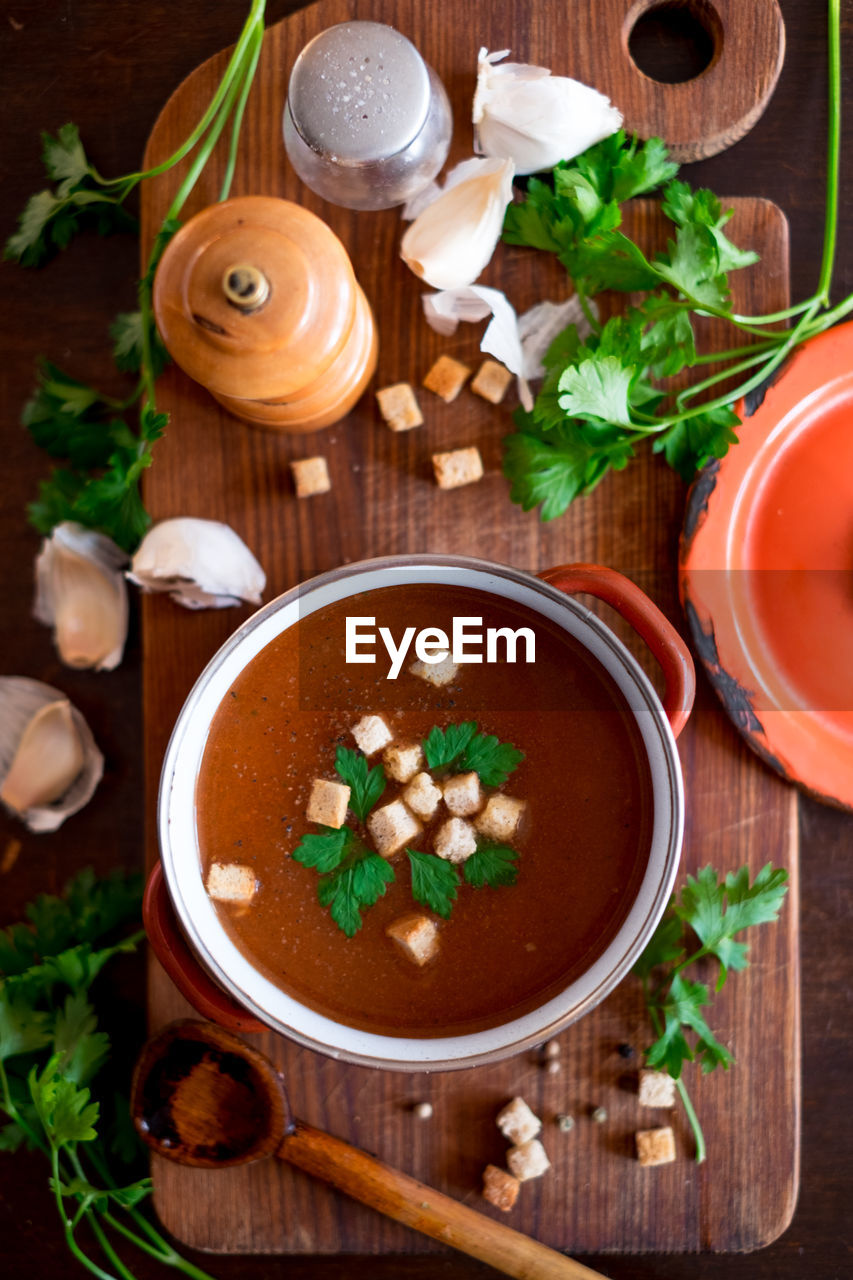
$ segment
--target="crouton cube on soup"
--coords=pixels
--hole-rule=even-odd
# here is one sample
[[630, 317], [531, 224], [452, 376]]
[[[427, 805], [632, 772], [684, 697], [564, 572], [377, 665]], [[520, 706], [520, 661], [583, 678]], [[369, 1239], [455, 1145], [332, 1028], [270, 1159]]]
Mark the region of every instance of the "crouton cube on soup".
[[382, 717], [377, 715], [366, 715], [352, 729], [352, 733], [358, 747], [367, 757], [372, 756], [393, 741], [393, 735]]
[[344, 784], [317, 778], [313, 783], [306, 812], [306, 820], [338, 830], [344, 825], [350, 797], [350, 787]]
[[412, 913], [392, 921], [386, 928], [385, 932], [397, 945], [407, 958], [421, 968], [437, 955], [439, 946], [438, 925], [431, 917], [418, 913]]
[[389, 859], [422, 831], [421, 825], [401, 800], [397, 799], [386, 805], [373, 810], [367, 820], [367, 827], [380, 855]]

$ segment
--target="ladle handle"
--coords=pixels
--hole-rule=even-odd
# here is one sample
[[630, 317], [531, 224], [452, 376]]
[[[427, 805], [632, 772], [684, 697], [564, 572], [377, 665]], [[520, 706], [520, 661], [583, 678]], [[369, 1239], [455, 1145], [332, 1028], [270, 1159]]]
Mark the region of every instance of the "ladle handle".
[[527, 1280], [602, 1280], [601, 1274], [464, 1205], [337, 1138], [298, 1121], [277, 1150], [278, 1157], [321, 1179], [387, 1216], [486, 1263], [505, 1274]]
[[660, 610], [634, 582], [613, 569], [593, 564], [568, 564], [541, 572], [538, 576], [550, 585], [568, 594], [588, 593], [610, 605], [624, 618], [647, 645], [663, 671], [665, 686], [663, 709], [670, 722], [674, 736], [678, 737], [686, 722], [692, 708], [695, 692], [695, 669], [689, 649], [676, 630]]

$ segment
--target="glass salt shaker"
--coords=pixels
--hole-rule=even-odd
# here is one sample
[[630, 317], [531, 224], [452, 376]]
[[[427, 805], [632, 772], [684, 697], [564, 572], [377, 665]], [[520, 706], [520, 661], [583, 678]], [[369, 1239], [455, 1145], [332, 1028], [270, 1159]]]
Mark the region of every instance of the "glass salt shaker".
[[294, 169], [311, 189], [334, 204], [356, 209], [381, 209], [404, 203], [434, 179], [447, 157], [452, 129], [451, 108], [442, 83], [409, 40], [395, 29], [377, 22], [353, 21], [334, 26], [316, 36], [301, 52], [291, 72], [283, 123], [285, 146]]

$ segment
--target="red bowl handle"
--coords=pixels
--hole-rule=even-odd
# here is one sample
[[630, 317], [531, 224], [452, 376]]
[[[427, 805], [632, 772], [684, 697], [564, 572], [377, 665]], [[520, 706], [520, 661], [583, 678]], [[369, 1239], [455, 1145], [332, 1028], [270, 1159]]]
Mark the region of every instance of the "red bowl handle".
[[185, 999], [206, 1019], [232, 1030], [246, 1032], [258, 1032], [268, 1030], [265, 1024], [253, 1017], [219, 987], [201, 966], [190, 949], [177, 922], [159, 860], [150, 873], [144, 894], [142, 912], [144, 925], [151, 947], [166, 972]]
[[560, 566], [541, 572], [538, 576], [550, 585], [568, 594], [588, 593], [610, 605], [625, 619], [645, 642], [662, 669], [665, 680], [663, 707], [676, 737], [681, 732], [692, 708], [695, 691], [695, 669], [689, 650], [677, 631], [659, 609], [635, 583], [613, 569], [597, 565], [576, 564]]

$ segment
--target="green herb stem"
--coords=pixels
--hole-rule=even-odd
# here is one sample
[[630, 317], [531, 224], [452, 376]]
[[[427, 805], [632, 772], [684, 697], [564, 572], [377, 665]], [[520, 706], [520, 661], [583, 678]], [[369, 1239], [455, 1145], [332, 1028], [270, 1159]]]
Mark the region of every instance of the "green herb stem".
[[697, 355], [692, 366], [701, 366], [725, 361], [760, 352], [768, 352], [776, 346], [779, 337], [728, 349], [723, 351], [713, 351]]
[[142, 1251], [167, 1266], [180, 1271], [194, 1280], [215, 1280], [212, 1276], [182, 1257], [169, 1247], [166, 1241], [161, 1239], [160, 1249], [139, 1236], [107, 1210], [101, 1214], [103, 1221]]
[[149, 169], [132, 173], [117, 179], [105, 180], [93, 169], [93, 177], [105, 186], [130, 184], [120, 198], [122, 200], [141, 181], [156, 177], [172, 168], [188, 154], [201, 139], [216, 116], [235, 80], [240, 81], [245, 70], [244, 66], [246, 49], [252, 44], [258, 25], [262, 27], [266, 0], [253, 0], [250, 11], [222, 78], [212, 99], [203, 115], [188, 137], [175, 152], [163, 161]]
[[817, 294], [820, 303], [825, 306], [829, 303], [836, 246], [840, 155], [841, 104], [840, 5], [840, 0], [828, 0], [828, 64], [829, 88], [826, 191], [823, 252]]
[[[702, 1128], [686, 1087], [680, 1075], [675, 1081], [676, 1088], [681, 1099], [693, 1133], [696, 1148], [695, 1161], [698, 1165], [706, 1160], [706, 1145]], [[648, 980], [644, 979], [642, 985], [645, 1003], [656, 1036], [660, 1037], [664, 1031], [658, 1011], [654, 1004], [649, 988]]]
[[52, 1182], [55, 1200], [67, 1246], [74, 1257], [92, 1274], [102, 1280], [115, 1280], [114, 1276], [105, 1271], [81, 1251], [75, 1239], [73, 1225], [66, 1213], [61, 1191], [61, 1186], [63, 1181], [59, 1164], [59, 1153], [57, 1148], [52, 1142], [50, 1155], [52, 1172]]
[[87, 1218], [88, 1224], [99, 1244], [103, 1252], [118, 1273], [122, 1280], [135, 1280], [133, 1273], [127, 1268], [117, 1254], [98, 1220], [97, 1214], [93, 1211], [87, 1211]]
[[[680, 392], [676, 398], [677, 405], [682, 408], [687, 401], [701, 394], [706, 390], [720, 382], [736, 376], [760, 364], [766, 363], [767, 356], [765, 351], [760, 351], [748, 358], [742, 360], [697, 383], [692, 384]], [[707, 406], [703, 405], [699, 407], [704, 412]]]
[[255, 27], [252, 41], [249, 46], [248, 62], [243, 75], [243, 81], [233, 115], [231, 139], [225, 174], [219, 196], [220, 201], [226, 200], [229, 196], [235, 170], [242, 122], [248, 97], [252, 86], [263, 43], [264, 29], [262, 23]]

